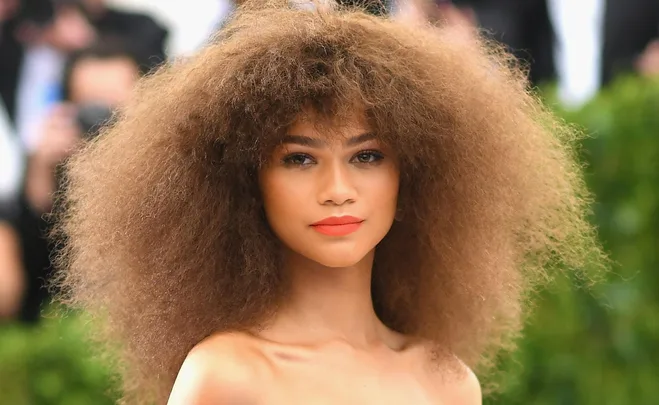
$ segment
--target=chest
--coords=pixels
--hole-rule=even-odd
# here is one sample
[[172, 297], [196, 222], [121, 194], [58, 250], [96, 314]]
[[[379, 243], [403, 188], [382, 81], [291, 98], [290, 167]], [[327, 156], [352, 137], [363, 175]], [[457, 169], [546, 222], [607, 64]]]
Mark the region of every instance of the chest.
[[396, 368], [395, 365], [376, 367], [365, 367], [348, 363], [324, 364], [298, 364], [280, 369], [277, 375], [276, 389], [271, 392], [264, 404], [339, 405], [363, 405], [367, 404], [390, 405], [438, 405], [442, 403], [429, 377], [416, 371]]

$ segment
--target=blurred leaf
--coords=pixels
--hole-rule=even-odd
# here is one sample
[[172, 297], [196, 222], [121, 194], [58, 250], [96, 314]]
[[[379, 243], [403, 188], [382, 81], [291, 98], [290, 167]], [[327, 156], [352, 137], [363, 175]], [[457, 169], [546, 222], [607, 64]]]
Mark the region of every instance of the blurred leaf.
[[594, 219], [604, 246], [619, 265], [604, 284], [598, 286], [594, 292], [577, 289], [574, 280], [562, 280], [540, 294], [542, 298], [527, 328], [516, 357], [524, 359], [522, 366], [511, 368], [506, 376], [514, 385], [504, 384], [504, 392], [495, 398], [489, 398], [486, 404], [647, 405], [659, 403], [659, 389], [656, 383], [659, 372], [659, 223], [659, 82], [623, 77], [579, 111], [557, 111], [569, 121], [588, 131], [593, 136], [584, 142], [583, 158], [587, 166], [587, 180], [597, 199]]

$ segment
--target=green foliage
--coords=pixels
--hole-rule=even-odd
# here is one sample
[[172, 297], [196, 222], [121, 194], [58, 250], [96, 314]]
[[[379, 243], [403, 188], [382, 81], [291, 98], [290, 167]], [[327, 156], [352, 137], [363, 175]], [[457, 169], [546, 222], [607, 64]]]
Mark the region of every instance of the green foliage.
[[38, 326], [0, 325], [0, 403], [16, 405], [110, 405], [116, 402], [113, 398], [117, 396], [112, 384], [109, 372], [102, 362], [94, 356], [84, 338], [84, 326], [76, 317], [59, 318], [49, 317]]
[[[598, 226], [602, 242], [617, 265], [605, 281], [589, 291], [576, 288], [577, 281], [568, 277], [560, 278], [541, 294], [516, 356], [500, 366], [506, 373], [502, 394], [495, 398], [486, 398], [485, 404], [586, 405], [647, 405], [659, 403], [659, 343], [659, 208], [659, 83], [623, 78], [579, 111], [559, 111], [566, 119], [586, 129], [593, 137], [583, 143], [583, 159], [587, 166], [588, 182], [596, 197], [593, 219]], [[109, 373], [100, 360], [93, 357], [82, 337], [84, 326], [74, 317], [65, 319], [48, 319], [38, 327], [0, 327], [0, 403], [16, 405], [77, 404], [112, 404], [115, 397]]]
[[560, 111], [566, 119], [587, 130], [593, 136], [583, 143], [583, 159], [587, 167], [587, 181], [596, 198], [593, 219], [598, 227], [601, 241], [615, 263], [613, 271], [593, 290], [577, 289], [575, 280], [561, 279], [540, 294], [540, 300], [526, 331], [514, 364], [509, 363], [501, 367], [512, 370], [503, 395], [488, 404], [637, 405], [659, 404], [659, 344], [659, 221], [659, 83], [630, 78], [620, 80], [579, 111]]

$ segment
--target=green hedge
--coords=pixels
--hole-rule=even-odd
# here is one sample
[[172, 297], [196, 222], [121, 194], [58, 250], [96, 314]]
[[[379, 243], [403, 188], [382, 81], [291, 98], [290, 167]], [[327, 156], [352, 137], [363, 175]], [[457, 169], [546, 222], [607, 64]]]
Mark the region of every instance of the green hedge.
[[0, 404], [17, 405], [110, 405], [115, 403], [116, 392], [113, 388], [111, 375], [102, 362], [94, 356], [84, 337], [84, 325], [75, 317], [60, 318], [49, 316], [38, 326], [0, 325]]
[[561, 279], [541, 294], [540, 301], [526, 332], [504, 395], [488, 404], [647, 405], [659, 403], [659, 244], [659, 83], [632, 78], [625, 78], [618, 81], [581, 110], [573, 112], [561, 111], [567, 120], [587, 129], [594, 136], [583, 143], [583, 160], [587, 166], [588, 182], [596, 197], [593, 221], [599, 226], [599, 237], [617, 265], [606, 281], [590, 292], [575, 288], [572, 280]]
[[[578, 112], [561, 111], [567, 120], [585, 128], [595, 136], [584, 143], [583, 158], [588, 168], [588, 181], [597, 198], [593, 220], [599, 226], [602, 242], [619, 266], [592, 293], [577, 289], [573, 280], [563, 278], [541, 293], [537, 307], [515, 357], [502, 363], [501, 369], [506, 371], [503, 394], [495, 398], [486, 398], [486, 404], [589, 405], [647, 405], [659, 403], [659, 298], [659, 136], [659, 83], [623, 78]], [[111, 404], [113, 395], [108, 372], [99, 360], [93, 358], [81, 337], [83, 326], [73, 318], [64, 320], [48, 319], [39, 328], [0, 327], [0, 403], [16, 405]]]

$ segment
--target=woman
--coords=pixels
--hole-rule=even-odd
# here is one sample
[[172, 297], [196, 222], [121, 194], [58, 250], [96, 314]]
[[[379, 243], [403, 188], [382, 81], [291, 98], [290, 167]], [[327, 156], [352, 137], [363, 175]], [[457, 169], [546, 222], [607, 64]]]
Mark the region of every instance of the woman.
[[489, 360], [509, 345], [521, 325], [526, 292], [546, 277], [545, 269], [600, 263], [601, 255], [586, 219], [587, 197], [573, 149], [577, 135], [547, 112], [526, 90], [522, 73], [510, 69], [506, 58], [450, 29], [414, 27], [357, 12], [334, 10], [310, 11], [247, 5], [241, 9], [210, 46], [185, 63], [171, 65], [143, 82], [115, 125], [70, 160], [62, 232], [67, 241], [60, 264], [67, 302], [83, 309], [101, 324], [102, 340], [118, 351], [127, 403], [214, 404], [404, 403], [425, 404], [478, 404], [482, 395], [473, 370], [486, 377]]

